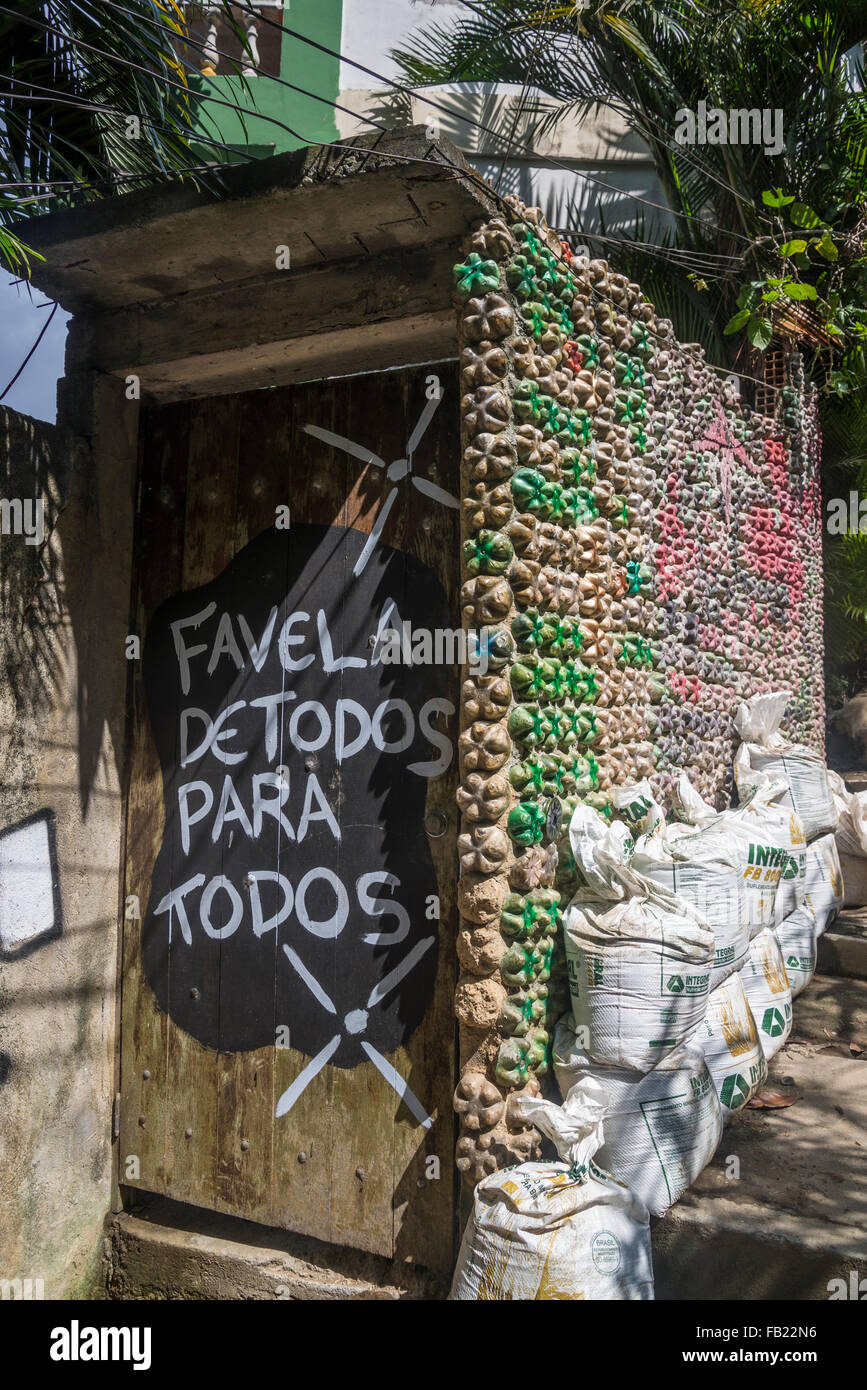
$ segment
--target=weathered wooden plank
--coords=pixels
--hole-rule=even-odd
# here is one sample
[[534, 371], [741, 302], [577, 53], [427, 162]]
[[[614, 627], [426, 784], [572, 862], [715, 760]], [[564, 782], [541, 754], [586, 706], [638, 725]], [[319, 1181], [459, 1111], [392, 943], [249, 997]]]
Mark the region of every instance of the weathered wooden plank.
[[[189, 590], [214, 578], [232, 558], [234, 546], [240, 405], [238, 397], [227, 397], [197, 404], [191, 407], [183, 566], [183, 588]], [[167, 1135], [168, 1196], [200, 1203], [208, 1193], [213, 1201], [217, 1180], [217, 1053], [183, 1031], [170, 1017], [168, 1023], [168, 1075], [172, 1100]], [[203, 963], [197, 985], [196, 1008], [217, 1027], [220, 1001], [219, 965]], [[175, 1013], [177, 990], [187, 986], [173, 984], [172, 961], [174, 954], [189, 949], [176, 932], [169, 950], [169, 1013]], [[178, 844], [173, 845], [172, 887], [185, 880], [190, 870]]]
[[[330, 1222], [333, 1241], [389, 1256], [393, 1256], [392, 1198], [393, 1125], [394, 1092], [371, 1060], [347, 1070], [330, 1066], [333, 1145], [330, 1156]], [[332, 384], [334, 431], [371, 448], [387, 462], [401, 455], [405, 441], [402, 418], [392, 409], [398, 374], [367, 379], [366, 385], [353, 378]], [[369, 535], [389, 491], [381, 469], [350, 458], [346, 469], [342, 523]], [[352, 883], [353, 845], [362, 808], [356, 805], [343, 768], [338, 769], [339, 818], [342, 838], [340, 877]], [[370, 657], [368, 642], [376, 627], [377, 613], [367, 613], [368, 632], [352, 631], [343, 602], [336, 638], [339, 651]], [[352, 569], [345, 553], [340, 581], [344, 595], [352, 580]], [[378, 505], [364, 509], [362, 498], [371, 492]], [[341, 969], [341, 946], [335, 942], [335, 972]], [[356, 1007], [365, 1010], [368, 1001], [364, 994], [358, 997]], [[333, 451], [326, 445], [322, 456], [327, 464]], [[341, 679], [340, 697], [347, 693], [345, 680]], [[316, 410], [315, 394], [310, 406]]]
[[[217, 1061], [217, 1207], [267, 1224], [272, 1221], [272, 1199], [275, 1086], [274, 1044], [248, 1051], [235, 1052], [220, 1050]], [[253, 392], [241, 398], [238, 471], [234, 545], [236, 553], [276, 522], [276, 508], [290, 504], [292, 481], [292, 394], [284, 392]], [[276, 821], [268, 821], [256, 843], [256, 861], [259, 866], [280, 870], [279, 832]], [[267, 933], [260, 942], [260, 952], [270, 958], [274, 980], [278, 969], [278, 932]], [[276, 1038], [276, 998], [273, 986], [270, 1001], [262, 1000], [263, 1011], [270, 1011], [272, 1039]], [[221, 1016], [232, 1007], [231, 994], [221, 973]], [[245, 698], [243, 685], [233, 688], [233, 698]]]
[[[139, 915], [125, 917], [123, 928], [121, 1034], [119, 1182], [163, 1192], [166, 1185], [166, 1137], [171, 1098], [167, 1079], [168, 1018], [158, 1007], [142, 970], [141, 928], [149, 897], [151, 876], [164, 828], [162, 776], [156, 749], [149, 730], [141, 661], [135, 664], [132, 709], [132, 744], [127, 804], [125, 899], [136, 898]], [[189, 406], [183, 405], [145, 413], [141, 423], [143, 441], [136, 564], [135, 631], [142, 640], [154, 610], [180, 586], [182, 576], [189, 417]]]
[[[288, 1112], [275, 1118], [273, 1205], [276, 1224], [330, 1241], [335, 1239], [331, 1206], [331, 1156], [335, 1144], [341, 1144], [341, 1131], [334, 1107], [334, 1068], [325, 1065], [303, 1089]], [[312, 447], [312, 441], [302, 432], [304, 424], [312, 422], [333, 430], [340, 429], [339, 414], [335, 407], [335, 382], [313, 387], [300, 387], [282, 394], [291, 395], [293, 415], [292, 452], [304, 462], [292, 469], [291, 516], [296, 522], [333, 526], [345, 525], [347, 466], [345, 458], [321, 447]], [[275, 1053], [275, 1094], [279, 1098], [301, 1082], [313, 1059], [292, 1047]], [[342, 583], [343, 567], [342, 547], [334, 543], [327, 563], [335, 569], [334, 584]], [[338, 962], [333, 942], [328, 976], [333, 977]], [[277, 1023], [289, 1027], [291, 1037], [294, 1020], [278, 1018]]]

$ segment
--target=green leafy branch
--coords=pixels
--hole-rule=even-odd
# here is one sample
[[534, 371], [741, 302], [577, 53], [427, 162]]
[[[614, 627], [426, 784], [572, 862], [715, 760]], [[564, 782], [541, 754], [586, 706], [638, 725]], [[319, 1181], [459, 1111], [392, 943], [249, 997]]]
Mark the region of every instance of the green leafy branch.
[[[861, 201], [839, 205], [824, 219], [811, 206], [778, 188], [762, 191], [762, 204], [773, 213], [773, 233], [755, 239], [752, 250], [758, 276], [740, 287], [736, 302], [737, 308], [722, 330], [727, 335], [743, 332], [753, 346], [764, 352], [776, 334], [807, 338], [825, 361], [826, 388], [840, 395], [855, 387], [863, 368], [862, 356], [867, 340], [867, 258], [865, 251], [867, 228]], [[801, 304], [810, 306], [807, 315], [797, 309]]]

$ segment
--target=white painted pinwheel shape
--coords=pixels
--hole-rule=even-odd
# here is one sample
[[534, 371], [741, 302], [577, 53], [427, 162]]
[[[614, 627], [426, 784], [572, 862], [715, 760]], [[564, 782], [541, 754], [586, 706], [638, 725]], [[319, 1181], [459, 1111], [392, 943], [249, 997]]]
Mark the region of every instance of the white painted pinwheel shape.
[[413, 456], [436, 411], [442, 397], [438, 395], [428, 401], [407, 442], [405, 456], [388, 464], [379, 456], [363, 446], [333, 432], [312, 424], [304, 425], [304, 432], [346, 453], [362, 462], [385, 470], [385, 476], [395, 485], [388, 493], [376, 518], [370, 534], [353, 570], [354, 576], [361, 573], [383, 532], [398, 492], [398, 484], [408, 477], [415, 488], [425, 496], [449, 508], [458, 509], [460, 504], [457, 498], [430, 481], [412, 474]]
[[[279, 1098], [275, 1113], [278, 1118], [289, 1111], [309, 1084], [335, 1053], [341, 1041], [343, 1031], [356, 1036], [365, 1033], [369, 1010], [382, 1002], [417, 964], [435, 942], [435, 937], [429, 936], [416, 943], [399, 964], [374, 986], [364, 1008], [353, 1009], [343, 1018], [343, 1026], [311, 1060]], [[405, 1080], [379, 1051], [365, 1039], [359, 1038], [360, 1046], [423, 1127], [428, 1130], [433, 1122]], [[337, 1018], [337, 1008], [328, 994], [306, 967], [292, 946], [284, 944], [283, 950], [293, 968], [322, 1007]], [[379, 937], [371, 937], [371, 945], [378, 941]]]

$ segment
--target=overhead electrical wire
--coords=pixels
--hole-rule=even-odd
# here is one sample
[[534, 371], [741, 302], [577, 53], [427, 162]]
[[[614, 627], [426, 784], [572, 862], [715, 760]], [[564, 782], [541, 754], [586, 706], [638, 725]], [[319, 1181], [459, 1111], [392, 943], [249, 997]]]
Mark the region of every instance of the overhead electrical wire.
[[[369, 125], [384, 132], [388, 132], [389, 128], [371, 117], [358, 112], [339, 103], [291, 83], [281, 76], [266, 72], [258, 72], [257, 78], [263, 77], [267, 80], [277, 83], [298, 93], [328, 106], [332, 109], [339, 110], [357, 120], [362, 120]], [[683, 254], [704, 256], [715, 259], [724, 259], [740, 264], [742, 258], [726, 256], [722, 253], [706, 252], [692, 252], [687, 248], [679, 248], [667, 247], [667, 251], [673, 254]], [[175, 36], [177, 32], [169, 26], [148, 16], [142, 16], [144, 20], [153, 27], [158, 28]], [[117, 0], [102, 0], [110, 7], [135, 18], [135, 12], [123, 5]], [[735, 197], [741, 197], [732, 190], [696, 160], [691, 160], [699, 170], [715, 180], [722, 187], [734, 193]], [[192, 35], [187, 35], [183, 41], [200, 52], [205, 53], [205, 44], [196, 40]], [[285, 26], [278, 22], [270, 19], [263, 15], [257, 14], [257, 19], [269, 25], [282, 31]], [[214, 45], [209, 45], [209, 50], [221, 57], [227, 58], [231, 61], [235, 61], [226, 51], [218, 48]], [[633, 195], [624, 190], [611, 186], [620, 195], [632, 198], [638, 195]], [[568, 172], [576, 173], [584, 173], [568, 165], [558, 165]], [[395, 90], [411, 93], [413, 89], [399, 88], [394, 84], [383, 78]], [[537, 156], [536, 152], [531, 150], [532, 158], [545, 158], [545, 156]], [[546, 4], [549, 8], [552, 0], [546, 0]], [[498, 190], [500, 180], [498, 180], [494, 190]], [[507, 156], [504, 156], [501, 173], [505, 163]], [[467, 4], [467, 0], [459, 0], [459, 3]], [[461, 116], [460, 119], [466, 121], [470, 119]], [[343, 60], [342, 55], [332, 52]], [[501, 24], [501, 31], [507, 32]], [[656, 245], [653, 243], [645, 243], [645, 245]], [[516, 120], [521, 116], [519, 111]], [[246, 8], [242, 4], [238, 8]]]
[[[489, 127], [426, 97], [421, 96], [412, 89], [398, 83], [394, 83], [366, 65], [347, 57], [338, 50], [333, 49], [261, 14], [255, 12], [253, 6], [238, 1], [236, 8], [251, 15], [255, 14], [257, 19], [288, 34], [292, 37], [353, 67], [368, 74], [386, 86], [405, 95], [415, 96], [426, 104], [484, 132], [500, 138], [499, 133]], [[536, 159], [545, 159], [556, 167], [575, 173], [608, 190], [623, 195], [624, 191], [587, 175], [585, 171], [573, 170], [561, 162], [546, 156], [541, 156], [521, 142], [521, 148], [527, 150]], [[661, 205], [627, 192], [626, 197], [701, 226], [702, 220], [685, 213], [678, 213], [665, 205]], [[729, 368], [708, 362], [708, 366], [727, 375], [736, 375], [745, 380], [750, 380], [776, 391], [780, 389]], [[742, 241], [751, 249], [753, 242], [747, 237], [732, 231], [733, 238]], [[495, 197], [500, 198], [498, 193], [486, 186]], [[447, 163], [453, 163], [441, 152]]]
[[[5, 80], [20, 84], [26, 89], [22, 92], [0, 92], [0, 101], [29, 101], [71, 106], [78, 110], [128, 117], [132, 114], [143, 124], [159, 130], [172, 131], [172, 127], [156, 121], [149, 117], [130, 113], [124, 109], [88, 99], [74, 98], [60, 96], [51, 88], [10, 76]], [[256, 156], [249, 155], [242, 147], [230, 145], [197, 132], [194, 137], [196, 143], [218, 148], [231, 154], [239, 155], [251, 162], [257, 162]], [[213, 164], [187, 167], [187, 172], [193, 169], [215, 169], [224, 166]], [[29, 186], [38, 187], [44, 186], [55, 181], [34, 179]], [[143, 171], [131, 177], [152, 177], [154, 171]], [[2, 188], [28, 186], [22, 183], [4, 183]], [[131, 171], [118, 171], [115, 177], [126, 177]], [[169, 171], [172, 175], [181, 171], [174, 165]], [[75, 184], [75, 180], [62, 181]], [[97, 181], [85, 180], [89, 184]]]
[[[290, 82], [281, 75], [263, 71], [256, 71], [257, 81], [263, 78], [327, 106], [329, 109], [341, 111], [354, 119], [361, 119], [386, 133], [390, 131], [388, 127], [365, 116], [360, 116], [358, 112], [328, 97], [323, 96]], [[150, 25], [177, 37], [177, 30], [149, 16], [142, 16], [143, 21]], [[189, 33], [181, 41], [204, 54], [207, 46]], [[115, 0], [101, 0], [108, 7], [134, 17], [136, 13]], [[228, 52], [209, 43], [207, 50], [232, 62], [237, 61]], [[208, 100], [207, 93], [195, 93], [200, 99]], [[281, 28], [275, 21], [267, 21]], [[265, 17], [257, 14], [257, 20]], [[237, 72], [230, 76], [241, 76]]]
[[[256, 18], [262, 22], [279, 30], [287, 32], [318, 49], [322, 50], [367, 72], [395, 90], [410, 94], [412, 90], [390, 82], [375, 71], [344, 57], [339, 51], [327, 48], [316, 41], [297, 34], [286, 26], [263, 15], [256, 13]], [[250, 115], [277, 125], [301, 143], [310, 143], [302, 133], [280, 121], [275, 117], [264, 115], [255, 109], [247, 107], [242, 107], [237, 104], [218, 97], [210, 93], [198, 93], [199, 98], [204, 101], [211, 101], [238, 111], [245, 115]], [[630, 192], [594, 179], [586, 171], [573, 169], [559, 161], [553, 160], [555, 166], [594, 182], [598, 182], [607, 189], [631, 200], [645, 202], [650, 206], [666, 211], [671, 211], [663, 205], [651, 203]], [[327, 98], [323, 98], [314, 93], [307, 92], [303, 89], [287, 83], [293, 89], [322, 102], [330, 107], [339, 109], [387, 134], [388, 128], [366, 116], [362, 115]], [[420, 99], [471, 125], [501, 138], [499, 134], [491, 128], [462, 115], [427, 98]], [[116, 59], [121, 64], [132, 67], [160, 80], [166, 80], [171, 85], [186, 91], [190, 90], [184, 84], [168, 79], [139, 64], [134, 64], [130, 60]], [[34, 19], [26, 19], [27, 23], [34, 27], [45, 29], [69, 40], [79, 42], [67, 32]], [[112, 59], [112, 55], [92, 44], [82, 43], [82, 46], [105, 58]], [[131, 15], [135, 13], [113, 0], [103, 0], [112, 7]], [[161, 25], [158, 21], [148, 19], [147, 22], [170, 31], [176, 38], [176, 30], [170, 30], [170, 26]], [[253, 10], [245, 4], [237, 4], [238, 9], [253, 14]], [[545, 156], [538, 156], [527, 146], [522, 144], [522, 148], [529, 149], [534, 158], [549, 158]], [[0, 5], [0, 13], [13, 14], [5, 7]], [[283, 79], [277, 78], [270, 74], [266, 76], [283, 84]], [[706, 273], [713, 274], [713, 270], [707, 265]], [[732, 257], [731, 261], [740, 265], [738, 258]], [[750, 244], [748, 238], [740, 238]], [[675, 214], [681, 216], [689, 216], [686, 214]], [[689, 218], [695, 222], [700, 219]], [[662, 257], [671, 261], [669, 256]], [[465, 171], [460, 171], [465, 178]], [[673, 248], [666, 248], [667, 252]], [[199, 46], [195, 42], [193, 46]]]
[[[70, 33], [55, 26], [28, 16], [23, 16], [5, 6], [0, 6], [0, 13], [13, 17], [20, 22], [67, 40], [77, 47], [82, 48], [136, 71], [141, 72], [189, 95], [188, 86], [131, 60], [107, 53], [96, 45], [87, 42]], [[255, 109], [244, 107], [210, 93], [197, 94], [201, 100], [211, 102], [277, 126], [296, 139], [304, 143], [303, 134], [276, 118], [262, 113]]]
[[[235, 110], [239, 110], [245, 114], [258, 115], [261, 113], [253, 109], [244, 107], [239, 107], [235, 104], [216, 97], [213, 97], [209, 94], [201, 94], [202, 100], [216, 100], [219, 104], [228, 106]], [[344, 107], [339, 108], [347, 112], [355, 118], [363, 121], [384, 133], [388, 133], [388, 127], [384, 126], [368, 117], [352, 111], [348, 108]], [[272, 119], [296, 139], [300, 140], [303, 143], [310, 143], [303, 134], [291, 127], [286, 126], [283, 122], [276, 121], [276, 118], [261, 117], [264, 119]], [[671, 263], [669, 252], [671, 248], [661, 248], [657, 250], [649, 250], [649, 254], [656, 254], [661, 259]], [[314, 97], [333, 108], [335, 104], [328, 99], [320, 97], [313, 93], [305, 93], [304, 89], [298, 88], [293, 84], [287, 84], [295, 90]], [[95, 45], [85, 45], [89, 48], [97, 53], [101, 56], [111, 59], [112, 55], [106, 53]], [[112, 0], [106, 0], [106, 3], [110, 3], [113, 7], [128, 13], [133, 14], [127, 7], [117, 4], [112, 4]], [[701, 268], [706, 275], [714, 276], [714, 271], [707, 265], [703, 265]], [[152, 76], [161, 76], [139, 65], [132, 65]], [[217, 147], [228, 149], [234, 151], [234, 147], [224, 145], [223, 142], [213, 142]], [[161, 28], [167, 29], [174, 35], [176, 31], [169, 29], [169, 26], [159, 25], [157, 21], [148, 20], [149, 23], [156, 24]], [[189, 172], [196, 172], [205, 171], [205, 166], [196, 167], [191, 166]], [[465, 178], [470, 177], [465, 170], [458, 170], [460, 176]], [[496, 195], [496, 190], [492, 190], [488, 184], [483, 185], [490, 194], [491, 190]], [[345, 142], [341, 142], [342, 147], [349, 149], [354, 148]], [[63, 32], [55, 30], [64, 37], [71, 37]], [[71, 100], [70, 104], [77, 105], [84, 105]], [[172, 85], [183, 87], [184, 84], [172, 83]], [[444, 154], [443, 157], [447, 163], [451, 163]], [[244, 157], [250, 159], [253, 158], [245, 153]], [[4, 12], [4, 7], [0, 6], [0, 13]], [[368, 148], [364, 146], [364, 152], [368, 152]], [[116, 110], [116, 108], [104, 108], [111, 110]], [[143, 174], [142, 177], [146, 178], [148, 174]], [[483, 182], [479, 176], [480, 185]], [[273, 21], [266, 21], [269, 23], [276, 23]], [[735, 261], [738, 258], [730, 258]], [[39, 26], [36, 20], [37, 27], [45, 27]], [[650, 248], [651, 244], [646, 244]], [[118, 60], [122, 62], [125, 60]], [[451, 166], [457, 168], [457, 166]]]
[[[412, 97], [501, 141], [502, 133], [487, 125], [462, 114], [402, 84], [393, 82], [368, 66], [348, 57], [341, 52], [308, 37], [255, 11], [253, 6], [238, 0], [236, 8], [251, 15], [255, 14], [258, 21], [280, 29], [284, 33], [363, 72], [396, 91]], [[530, 154], [536, 160], [542, 160], [554, 166], [638, 203], [694, 223], [701, 224], [703, 220], [679, 211], [608, 184], [582, 170], [567, 165], [551, 156], [541, 155], [523, 142], [517, 142], [517, 146]], [[732, 235], [752, 246], [750, 238], [736, 233]]]
[[55, 301], [45, 322], [42, 326], [32, 346], [20, 366], [3, 391], [0, 395], [0, 403], [7, 396], [20, 377], [39, 346], [49, 327], [59, 306]]

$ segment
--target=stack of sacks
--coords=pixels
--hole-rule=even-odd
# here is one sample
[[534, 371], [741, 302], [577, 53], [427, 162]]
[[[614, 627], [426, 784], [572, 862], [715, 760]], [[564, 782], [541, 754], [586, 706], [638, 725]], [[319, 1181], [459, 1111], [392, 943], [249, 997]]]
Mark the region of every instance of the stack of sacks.
[[[751, 807], [719, 814], [701, 799], [684, 773], [679, 780], [674, 797], [674, 812], [681, 820], [667, 823], [648, 786], [621, 790], [616, 800], [636, 806], [639, 800], [629, 793], [639, 792], [646, 807], [643, 819], [635, 828], [644, 830], [636, 845], [632, 866], [672, 889], [711, 922], [715, 936], [714, 966], [706, 1015], [697, 1033], [726, 1118], [753, 1097], [767, 1078], [767, 1060], [743, 983], [748, 978], [755, 997], [765, 978], [751, 967], [764, 959], [765, 933], [773, 922], [778, 882], [801, 833], [792, 833], [791, 814], [771, 805], [771, 794], [785, 790], [782, 784], [764, 790]], [[774, 1035], [765, 1039], [769, 1049], [777, 1043], [777, 1015], [767, 1017], [767, 1025]], [[791, 997], [784, 994], [778, 1011], [791, 1018]], [[759, 1022], [766, 1017], [768, 1004], [758, 998]], [[772, 974], [768, 988], [780, 984], [779, 972]]]
[[601, 1081], [608, 1096], [599, 1160], [657, 1215], [661, 1215], [684, 1191], [712, 1157], [722, 1133], [723, 1119], [717, 1092], [696, 1036], [704, 1019], [714, 958], [714, 934], [706, 920], [682, 899], [633, 869], [630, 863], [634, 846], [626, 825], [615, 821], [610, 827], [590, 807], [578, 805], [570, 825], [571, 848], [586, 885], [573, 898], [563, 918], [572, 1007], [571, 1022], [558, 1025], [554, 1056], [557, 1081], [565, 1098], [574, 1086], [591, 1078]]
[[653, 1279], [648, 1210], [638, 1198], [593, 1161], [602, 1142], [607, 1096], [601, 1085], [589, 1077], [573, 1088], [562, 1107], [540, 1099], [522, 1097], [516, 1103], [523, 1122], [533, 1124], [554, 1142], [561, 1161], [525, 1163], [487, 1176], [475, 1188], [473, 1213], [464, 1235], [449, 1299], [457, 1301], [550, 1300], [653, 1300]]
[[[680, 778], [676, 799], [679, 815], [690, 818], [703, 842], [704, 852], [735, 863], [744, 881], [750, 938], [748, 955], [739, 973], [746, 998], [755, 1021], [765, 1061], [769, 1061], [786, 1041], [792, 1028], [792, 992], [775, 929], [785, 930], [789, 918], [804, 904], [807, 878], [807, 849], [803, 824], [787, 803], [791, 789], [783, 779], [767, 779], [758, 786], [744, 790], [744, 799], [738, 809], [715, 813], [698, 798], [685, 777]], [[800, 937], [794, 939], [801, 922], [797, 918], [792, 925], [792, 954], [797, 950], [799, 965], [803, 957]], [[802, 967], [799, 982], [801, 989], [813, 971]], [[761, 1078], [752, 1089], [757, 1091]]]
[[867, 791], [856, 794], [849, 791], [843, 778], [837, 773], [829, 771], [828, 777], [839, 818], [835, 834], [835, 845], [839, 855], [839, 866], [841, 870], [841, 881], [845, 885], [843, 902], [839, 905], [858, 907], [867, 905]]
[[[668, 824], [647, 782], [614, 793], [614, 806], [632, 819], [635, 829], [643, 831], [636, 844], [631, 866], [653, 881], [669, 889], [709, 922], [714, 932], [715, 949], [707, 1011], [696, 1035], [718, 1094], [724, 1119], [754, 1096], [766, 1079], [767, 1063], [740, 975], [750, 960], [751, 937], [758, 935], [771, 917], [771, 899], [768, 893], [747, 891], [747, 882], [754, 884], [748, 839], [736, 831], [727, 835], [716, 812], [701, 799], [683, 774], [678, 785], [677, 801], [681, 814], [701, 822], [705, 828], [674, 822]], [[636, 814], [639, 807], [644, 808], [640, 820]]]

